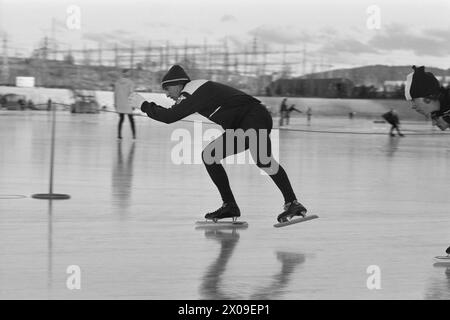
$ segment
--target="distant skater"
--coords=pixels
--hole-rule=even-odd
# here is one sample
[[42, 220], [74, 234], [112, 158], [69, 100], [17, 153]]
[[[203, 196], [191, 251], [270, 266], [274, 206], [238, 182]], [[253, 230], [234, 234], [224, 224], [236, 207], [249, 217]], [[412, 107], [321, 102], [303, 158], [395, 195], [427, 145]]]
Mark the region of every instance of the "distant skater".
[[115, 82], [114, 87], [114, 102], [115, 108], [119, 115], [119, 119], [117, 136], [120, 141], [122, 138], [122, 127], [124, 120], [125, 115], [127, 113], [130, 124], [132, 132], [133, 139], [136, 139], [136, 132], [134, 120], [133, 115], [133, 108], [129, 105], [128, 98], [134, 90], [134, 84], [130, 77], [130, 70], [124, 69], [120, 78]]
[[308, 125], [310, 124], [312, 116], [312, 111], [311, 107], [308, 107], [306, 113], [307, 117]]
[[404, 135], [400, 130], [400, 122], [399, 117], [397, 113], [394, 109], [391, 109], [391, 110], [383, 114], [382, 116], [391, 126], [390, 131], [390, 135], [391, 137], [395, 137], [394, 129], [395, 130], [396, 130], [399, 135], [399, 136], [403, 137]]
[[279, 126], [282, 127], [284, 122], [284, 120], [286, 120], [286, 124], [289, 125], [290, 115], [290, 114], [292, 111], [296, 111], [300, 113], [302, 113], [301, 111], [296, 108], [295, 109], [295, 104], [292, 104], [292, 105], [288, 107], [287, 102], [287, 98], [284, 98], [281, 103], [280, 108], [280, 115]]
[[164, 108], [153, 102], [146, 101], [141, 95], [134, 93], [130, 96], [130, 104], [134, 107], [139, 107], [152, 119], [166, 123], [173, 123], [197, 112], [212, 121], [222, 126], [225, 131], [221, 136], [211, 142], [202, 152], [202, 159], [207, 171], [220, 193], [223, 203], [220, 208], [205, 215], [205, 219], [212, 220], [230, 218], [234, 220], [241, 215], [240, 211], [230, 186], [229, 181], [221, 160], [231, 155], [239, 153], [249, 149], [251, 154], [257, 165], [269, 175], [281, 192], [284, 198], [284, 212], [277, 217], [279, 222], [284, 222], [295, 216], [305, 216], [307, 211], [305, 207], [298, 202], [288, 177], [282, 166], [272, 156], [270, 133], [273, 124], [271, 115], [259, 100], [241, 91], [223, 84], [206, 80], [191, 80], [182, 67], [174, 64], [162, 79], [162, 86], [168, 97], [176, 102], [171, 108]]

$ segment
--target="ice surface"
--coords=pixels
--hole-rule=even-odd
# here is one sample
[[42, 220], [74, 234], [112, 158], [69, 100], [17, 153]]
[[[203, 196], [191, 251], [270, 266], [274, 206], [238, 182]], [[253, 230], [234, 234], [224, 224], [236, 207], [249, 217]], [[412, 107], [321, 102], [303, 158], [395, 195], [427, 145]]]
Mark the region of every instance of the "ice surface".
[[[193, 122], [179, 122], [168, 126], [143, 117], [136, 117], [138, 139], [132, 142], [128, 119], [124, 122], [122, 142], [116, 141], [117, 115], [110, 113], [87, 115], [58, 111], [54, 180], [54, 192], [70, 194], [71, 200], [52, 201], [31, 199], [31, 194], [48, 192], [51, 114], [43, 111], [0, 111], [0, 299], [7, 299], [303, 299], [450, 299], [450, 267], [433, 265], [433, 256], [442, 255], [450, 243], [450, 135], [434, 132], [428, 123], [404, 124], [405, 138], [389, 138], [387, 125], [359, 119], [314, 118], [310, 125], [301, 117], [290, 128], [303, 131], [279, 131], [280, 159], [301, 202], [320, 219], [279, 229], [272, 227], [283, 206], [282, 196], [271, 180], [251, 164], [227, 164], [226, 169], [244, 220], [250, 224], [246, 230], [195, 230], [195, 222], [221, 205], [220, 197], [202, 164], [174, 164], [170, 155], [177, 142], [170, 139], [174, 130], [182, 128], [194, 133]], [[69, 290], [67, 267], [79, 266], [81, 273], [81, 290]], [[379, 289], [369, 289], [367, 285], [378, 275]], [[207, 124], [204, 129], [215, 127]]]

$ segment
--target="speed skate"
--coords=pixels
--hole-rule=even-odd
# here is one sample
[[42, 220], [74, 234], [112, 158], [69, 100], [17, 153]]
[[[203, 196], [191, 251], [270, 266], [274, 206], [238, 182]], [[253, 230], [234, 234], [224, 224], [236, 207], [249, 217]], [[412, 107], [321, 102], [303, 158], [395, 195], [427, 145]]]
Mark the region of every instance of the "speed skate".
[[284, 227], [290, 225], [307, 221], [319, 218], [317, 215], [308, 215], [306, 216], [297, 218], [293, 218], [287, 221], [282, 222], [274, 224], [273, 226], [277, 228], [282, 227]]

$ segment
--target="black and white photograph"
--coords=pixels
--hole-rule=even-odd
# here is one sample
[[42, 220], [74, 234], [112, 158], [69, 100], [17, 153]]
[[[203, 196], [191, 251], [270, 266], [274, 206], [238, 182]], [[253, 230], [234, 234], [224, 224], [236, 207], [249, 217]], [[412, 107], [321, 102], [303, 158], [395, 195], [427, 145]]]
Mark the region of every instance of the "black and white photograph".
[[0, 0], [0, 300], [119, 300], [168, 301], [166, 313], [188, 319], [252, 317], [274, 318], [278, 312], [273, 303], [291, 302], [294, 311], [306, 300], [450, 300], [450, 2], [446, 0], [129, 0]]

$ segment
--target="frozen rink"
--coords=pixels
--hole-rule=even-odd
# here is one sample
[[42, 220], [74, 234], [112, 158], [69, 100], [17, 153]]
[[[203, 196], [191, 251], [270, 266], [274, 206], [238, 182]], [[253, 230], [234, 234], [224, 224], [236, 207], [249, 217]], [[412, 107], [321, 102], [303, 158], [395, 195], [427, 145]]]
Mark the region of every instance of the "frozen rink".
[[[193, 123], [188, 121], [167, 125], [142, 117], [136, 117], [138, 139], [132, 142], [128, 118], [124, 122], [122, 142], [116, 140], [117, 114], [74, 115], [64, 111], [57, 111], [54, 192], [69, 194], [71, 199], [50, 202], [31, 198], [31, 194], [48, 192], [51, 114], [46, 111], [3, 111], [0, 115], [0, 299], [363, 299], [450, 299], [450, 266], [435, 266], [432, 257], [442, 255], [450, 243], [450, 135], [433, 130], [429, 123], [404, 123], [405, 138], [388, 138], [388, 126], [365, 119], [313, 118], [310, 125], [302, 118], [294, 119], [290, 129], [278, 131], [280, 159], [301, 202], [320, 219], [277, 229], [272, 226], [283, 205], [282, 196], [270, 178], [261, 174], [254, 164], [231, 164], [226, 167], [233, 190], [248, 228], [235, 230], [196, 230], [194, 222], [221, 205], [220, 197], [202, 164], [174, 164], [170, 155], [177, 142], [170, 139], [177, 127], [194, 132]], [[68, 267], [76, 265], [81, 269], [81, 290], [67, 289]], [[369, 290], [367, 280], [378, 274], [381, 288]], [[192, 147], [192, 159], [201, 147], [195, 143]], [[372, 273], [370, 266], [376, 266], [380, 272]], [[205, 130], [216, 126], [204, 124]]]

